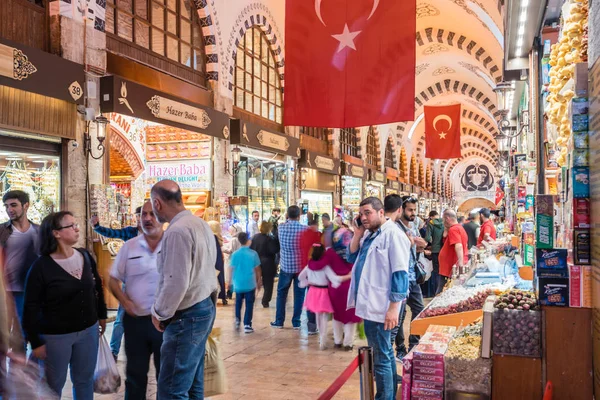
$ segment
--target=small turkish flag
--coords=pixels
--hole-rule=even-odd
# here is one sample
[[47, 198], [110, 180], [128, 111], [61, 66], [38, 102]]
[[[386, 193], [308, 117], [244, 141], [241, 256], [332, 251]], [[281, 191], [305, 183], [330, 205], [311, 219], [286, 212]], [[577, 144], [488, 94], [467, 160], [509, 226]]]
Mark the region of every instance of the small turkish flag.
[[286, 0], [285, 46], [285, 72], [284, 124], [291, 126], [336, 127], [345, 128], [414, 120], [416, 29], [416, 0]]
[[499, 185], [497, 185], [496, 188], [495, 202], [496, 206], [498, 206], [504, 197], [504, 193], [502, 189], [501, 189]]
[[460, 131], [461, 123], [461, 104], [445, 106], [424, 106], [425, 122], [426, 157], [432, 159], [449, 159], [461, 157]]

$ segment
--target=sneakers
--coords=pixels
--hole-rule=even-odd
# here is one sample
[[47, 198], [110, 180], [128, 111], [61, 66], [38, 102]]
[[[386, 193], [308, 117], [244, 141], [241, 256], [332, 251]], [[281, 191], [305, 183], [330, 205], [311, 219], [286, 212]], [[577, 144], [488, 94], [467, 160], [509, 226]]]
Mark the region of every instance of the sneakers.
[[397, 351], [397, 355], [396, 358], [397, 362], [401, 362], [403, 359], [407, 354], [407, 353], [405, 349], [399, 349], [401, 350]]
[[353, 346], [344, 346], [345, 351], [351, 351], [353, 350]]
[[299, 326], [293, 326], [293, 330], [299, 330], [302, 328]]
[[247, 334], [255, 332], [254, 331], [254, 329], [249, 325], [245, 325], [244, 328], [244, 333], [248, 333]]
[[275, 323], [277, 322], [272, 322], [271, 321], [270, 326], [277, 329], [283, 329], [283, 325], [279, 325]]
[[342, 347], [342, 344], [334, 344], [334, 349], [342, 349], [343, 345]]
[[239, 330], [240, 328], [240, 326], [241, 324], [239, 319], [236, 319], [235, 322], [235, 330]]
[[320, 334], [319, 333], [319, 331], [317, 330], [313, 331], [309, 331], [308, 333], [308, 336], [312, 336]]

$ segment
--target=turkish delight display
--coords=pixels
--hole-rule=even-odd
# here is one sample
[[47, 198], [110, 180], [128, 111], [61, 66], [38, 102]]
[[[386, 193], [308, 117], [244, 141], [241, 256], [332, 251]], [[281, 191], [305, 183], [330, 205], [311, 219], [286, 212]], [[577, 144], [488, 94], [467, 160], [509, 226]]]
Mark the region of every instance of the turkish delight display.
[[474, 394], [481, 395], [487, 398], [491, 395], [491, 378], [492, 360], [481, 358], [480, 353], [482, 339], [481, 335], [482, 329], [482, 322], [478, 322], [467, 327], [456, 333], [445, 354], [445, 386], [446, 398], [454, 398], [460, 395], [469, 394]]

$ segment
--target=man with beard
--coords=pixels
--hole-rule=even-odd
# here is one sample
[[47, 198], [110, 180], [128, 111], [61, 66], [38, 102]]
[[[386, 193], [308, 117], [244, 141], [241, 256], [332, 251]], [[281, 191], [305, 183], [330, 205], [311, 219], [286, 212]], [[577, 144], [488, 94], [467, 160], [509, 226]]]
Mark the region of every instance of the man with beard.
[[496, 229], [494, 224], [491, 218], [491, 211], [487, 208], [482, 208], [479, 213], [480, 213], [480, 219], [481, 225], [480, 232], [477, 244], [479, 246], [481, 246], [483, 241], [492, 242], [496, 240]]
[[391, 335], [392, 330], [397, 327], [401, 303], [406, 298], [408, 287], [408, 266], [410, 243], [406, 235], [401, 232], [397, 224], [385, 218], [383, 204], [378, 198], [369, 197], [360, 202], [360, 218], [354, 221], [354, 235], [348, 249], [348, 262], [354, 262], [347, 306], [348, 309], [355, 307], [355, 315], [364, 319], [364, 329], [368, 344], [373, 350], [374, 373], [377, 392], [375, 400], [392, 400], [396, 398], [398, 381]]
[[[126, 242], [119, 252], [110, 273], [109, 288], [118, 300], [126, 313], [123, 318], [123, 323], [125, 335], [125, 350], [127, 358], [125, 396], [129, 399], [145, 399], [150, 358], [153, 354], [157, 378], [160, 371], [160, 350], [162, 343], [162, 333], [153, 328], [151, 316], [151, 308], [155, 300], [156, 291], [158, 287], [159, 275], [157, 267], [157, 256], [161, 250], [163, 231], [162, 224], [157, 221], [153, 212], [151, 202], [147, 201], [142, 208], [140, 220], [142, 234]], [[125, 291], [121, 290], [122, 284], [126, 284]]]
[[152, 186], [151, 195], [153, 212], [159, 222], [170, 224], [163, 237], [162, 248], [157, 261], [160, 278], [152, 311], [152, 321], [157, 330], [164, 332], [161, 350], [161, 362], [157, 398], [159, 400], [188, 399], [204, 399], [204, 370], [206, 343], [214, 323], [216, 311], [216, 301], [218, 284], [215, 269], [217, 253], [213, 231], [205, 221], [193, 215], [183, 204], [181, 191], [177, 183], [171, 180], [163, 180]]
[[404, 328], [403, 326], [406, 315], [406, 306], [408, 305], [411, 310], [411, 321], [415, 319], [424, 308], [423, 297], [420, 285], [416, 282], [416, 274], [415, 270], [418, 260], [417, 252], [422, 252], [427, 245], [426, 241], [420, 237], [419, 228], [415, 223], [417, 212], [417, 206], [418, 200], [410, 196], [404, 196], [402, 199], [402, 211], [397, 222], [399, 227], [405, 232], [411, 242], [410, 258], [408, 274], [409, 280], [409, 293], [406, 302], [402, 305], [399, 316], [398, 333], [395, 338], [396, 351], [398, 360], [401, 360], [412, 348], [418, 344], [420, 336], [414, 335], [409, 335], [409, 347], [407, 352], [405, 343]]
[[0, 266], [4, 272], [5, 286], [7, 291], [8, 324], [11, 331], [11, 342], [13, 351], [25, 354], [25, 344], [22, 334], [21, 326], [23, 313], [25, 279], [28, 271], [33, 262], [39, 257], [39, 226], [28, 220], [27, 215], [30, 204], [29, 196], [25, 191], [13, 190], [3, 194], [3, 203], [10, 220], [0, 225], [0, 250], [3, 254], [4, 265]]

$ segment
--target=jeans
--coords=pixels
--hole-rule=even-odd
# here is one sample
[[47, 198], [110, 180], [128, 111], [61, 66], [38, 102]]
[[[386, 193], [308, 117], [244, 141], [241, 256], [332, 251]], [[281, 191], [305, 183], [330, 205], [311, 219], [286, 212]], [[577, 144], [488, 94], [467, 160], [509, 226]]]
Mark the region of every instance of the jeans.
[[300, 288], [299, 286], [298, 273], [294, 274], [280, 271], [277, 290], [275, 325], [283, 326], [285, 321], [285, 312], [287, 298], [290, 287], [293, 282], [294, 288], [294, 308], [292, 322], [293, 327], [300, 327], [301, 323], [301, 316], [306, 290], [305, 288]]
[[255, 299], [255, 290], [250, 290], [252, 291], [246, 292], [236, 293], [235, 307], [235, 311], [236, 321], [241, 321], [241, 310], [245, 300], [246, 305], [243, 322], [244, 326], [252, 326], [253, 311]]
[[123, 334], [124, 334], [123, 317], [125, 313], [124, 309], [120, 304], [118, 307], [116, 318], [113, 325], [113, 329], [110, 341], [111, 352], [116, 356], [119, 354], [122, 342]]
[[[411, 310], [411, 321], [415, 319], [424, 307], [422, 294], [420, 285], [416, 283], [416, 281], [409, 282], [409, 295], [406, 302], [403, 303], [400, 309], [399, 318], [399, 323], [398, 327], [392, 330], [393, 343], [395, 343], [396, 352], [399, 354], [403, 352], [407, 353], [405, 345], [404, 327], [403, 326], [406, 315], [406, 306], [408, 305]], [[420, 336], [414, 335], [409, 335], [409, 351], [419, 343]]]
[[151, 356], [153, 356], [157, 379], [160, 371], [160, 354], [163, 334], [155, 329], [152, 323], [151, 316], [145, 316], [135, 317], [125, 314], [123, 318], [123, 324], [125, 335], [125, 352], [127, 357], [125, 391], [125, 400], [145, 400], [146, 398], [149, 365]]
[[211, 296], [189, 308], [181, 311], [179, 315], [172, 320], [163, 333], [163, 343], [161, 347], [161, 363], [158, 384], [157, 400], [171, 400], [204, 399], [204, 368], [206, 343], [213, 326], [216, 312], [215, 301]]
[[449, 278], [440, 274], [438, 274], [437, 284], [437, 288], [436, 295], [442, 292]]
[[21, 324], [22, 322], [24, 306], [24, 292], [8, 292], [11, 293], [14, 304], [16, 315], [13, 316], [12, 324], [11, 337], [11, 344], [16, 344], [20, 342], [23, 344], [17, 348], [13, 348], [13, 352], [14, 351], [21, 354], [26, 354], [26, 344]]
[[364, 329], [368, 344], [373, 350], [374, 371], [376, 388], [375, 400], [395, 400], [397, 392], [398, 384], [396, 361], [394, 355], [394, 351], [391, 342], [391, 330], [384, 330], [384, 324], [367, 320], [364, 320]]
[[46, 358], [43, 362], [47, 382], [50, 388], [60, 396], [67, 377], [67, 369], [70, 369], [71, 380], [73, 385], [72, 391], [74, 400], [94, 400], [94, 372], [97, 360], [99, 341], [99, 329], [97, 323], [86, 329], [75, 333], [48, 335], [44, 335], [46, 350]]

